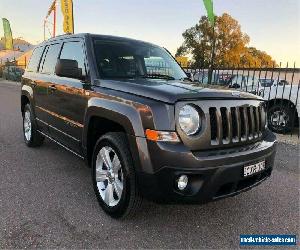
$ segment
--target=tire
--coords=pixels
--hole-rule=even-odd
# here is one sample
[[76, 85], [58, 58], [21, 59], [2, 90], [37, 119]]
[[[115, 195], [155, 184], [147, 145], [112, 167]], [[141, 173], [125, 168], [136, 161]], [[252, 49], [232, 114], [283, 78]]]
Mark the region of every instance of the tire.
[[99, 138], [95, 145], [92, 160], [92, 179], [95, 193], [97, 197], [99, 204], [107, 214], [114, 218], [123, 218], [132, 216], [139, 208], [142, 202], [142, 197], [140, 196], [137, 184], [135, 171], [126, 136], [124, 133], [116, 132], [108, 133]]
[[285, 104], [277, 103], [279, 104], [272, 105], [268, 110], [268, 116], [267, 121], [268, 119], [268, 125], [269, 129], [276, 133], [280, 134], [284, 134], [290, 132], [292, 128], [292, 122], [294, 111], [289, 105]]
[[37, 147], [42, 145], [44, 140], [44, 137], [37, 131], [37, 127], [32, 110], [30, 104], [26, 104], [24, 108], [23, 117], [23, 133], [25, 144], [29, 147]]

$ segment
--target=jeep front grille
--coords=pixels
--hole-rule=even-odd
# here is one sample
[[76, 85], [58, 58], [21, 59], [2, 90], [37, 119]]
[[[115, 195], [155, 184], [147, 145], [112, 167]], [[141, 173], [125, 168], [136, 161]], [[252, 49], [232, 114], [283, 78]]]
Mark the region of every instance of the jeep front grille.
[[247, 105], [235, 107], [210, 107], [209, 111], [210, 129], [211, 145], [222, 145], [247, 141], [249, 141], [260, 138], [262, 134], [264, 128], [263, 124], [265, 120], [263, 109], [261, 105], [257, 106]]
[[186, 101], [178, 102], [176, 109], [176, 113], [183, 105], [191, 104], [199, 107], [199, 112], [202, 122], [200, 131], [192, 136], [188, 136], [181, 130], [177, 118], [176, 121], [177, 131], [183, 143], [194, 152], [203, 150], [207, 150], [227, 148], [241, 146], [258, 142], [262, 139], [265, 129], [266, 115], [264, 105], [264, 101], [252, 99], [242, 99], [222, 100], [214, 99], [212, 100], [206, 100]]

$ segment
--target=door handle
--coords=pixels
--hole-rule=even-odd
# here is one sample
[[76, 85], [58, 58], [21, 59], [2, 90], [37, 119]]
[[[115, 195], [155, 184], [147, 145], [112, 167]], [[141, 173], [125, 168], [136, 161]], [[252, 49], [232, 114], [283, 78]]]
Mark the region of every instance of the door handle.
[[54, 86], [56, 85], [50, 85], [48, 88], [52, 91], [54, 91], [58, 89]]

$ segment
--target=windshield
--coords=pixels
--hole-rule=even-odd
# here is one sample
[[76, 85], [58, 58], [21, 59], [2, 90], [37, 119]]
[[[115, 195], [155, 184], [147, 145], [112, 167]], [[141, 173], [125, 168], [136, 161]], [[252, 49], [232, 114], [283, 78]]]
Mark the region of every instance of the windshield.
[[187, 77], [185, 73], [169, 53], [163, 48], [145, 43], [136, 41], [126, 41], [106, 40], [94, 39], [94, 47], [97, 65], [101, 78], [111, 79], [116, 78], [147, 78], [171, 80], [179, 80]]

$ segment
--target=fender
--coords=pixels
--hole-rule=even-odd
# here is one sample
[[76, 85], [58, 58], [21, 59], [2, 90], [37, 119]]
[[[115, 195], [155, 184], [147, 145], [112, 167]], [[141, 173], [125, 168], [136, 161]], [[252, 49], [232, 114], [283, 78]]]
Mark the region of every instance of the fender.
[[24, 95], [28, 97], [29, 99], [33, 99], [33, 91], [32, 87], [31, 87], [27, 85], [23, 85], [22, 88], [22, 95]]
[[29, 101], [31, 104], [33, 108], [33, 112], [35, 112], [34, 105], [33, 91], [32, 87], [31, 87], [27, 85], [23, 85], [21, 91], [21, 97], [24, 96], [26, 96], [29, 100]]
[[147, 117], [152, 116], [150, 107], [131, 101], [122, 99], [122, 98], [107, 99], [92, 97], [88, 102], [85, 118], [83, 136], [83, 140], [82, 145], [86, 148], [87, 144], [87, 140], [89, 124], [92, 117], [96, 116], [101, 118], [105, 118], [117, 123], [121, 124], [124, 128], [127, 134], [132, 136], [139, 137], [145, 137], [144, 130], [144, 126], [153, 127], [153, 120], [147, 119]]

